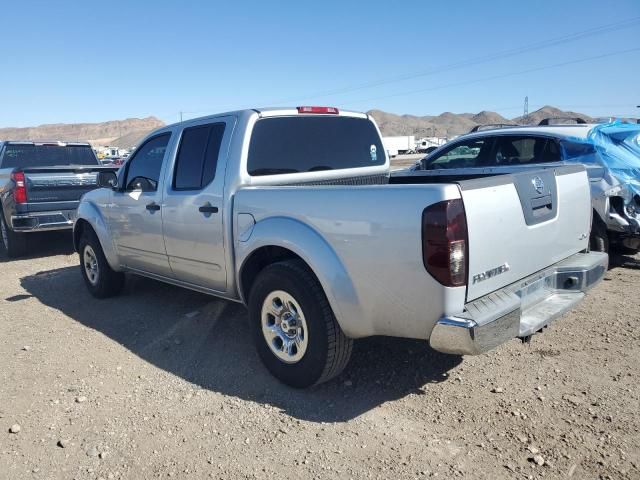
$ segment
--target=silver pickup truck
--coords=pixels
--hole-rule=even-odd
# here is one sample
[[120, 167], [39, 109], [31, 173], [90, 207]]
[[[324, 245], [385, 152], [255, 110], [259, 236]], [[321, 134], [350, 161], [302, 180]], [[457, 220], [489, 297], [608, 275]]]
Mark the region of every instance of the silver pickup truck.
[[350, 358], [353, 338], [382, 335], [428, 340], [434, 349], [453, 354], [480, 354], [516, 337], [527, 338], [576, 304], [605, 275], [607, 254], [587, 251], [591, 217], [589, 184], [583, 166], [573, 165], [514, 174], [459, 177], [418, 177], [413, 184], [394, 184], [378, 128], [369, 116], [328, 107], [300, 107], [292, 109], [243, 110], [188, 121], [158, 129], [144, 140], [119, 174], [99, 173], [98, 183], [105, 187], [86, 194], [79, 205], [73, 236], [85, 282], [92, 295], [101, 299], [120, 292], [126, 271], [246, 304], [257, 351], [268, 370], [287, 385], [305, 387], [328, 380], [341, 372]]

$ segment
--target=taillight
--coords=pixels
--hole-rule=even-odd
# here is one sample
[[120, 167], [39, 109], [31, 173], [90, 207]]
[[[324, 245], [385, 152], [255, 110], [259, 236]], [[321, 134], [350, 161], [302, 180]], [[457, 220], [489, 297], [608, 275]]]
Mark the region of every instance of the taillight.
[[339, 114], [339, 110], [337, 108], [333, 107], [309, 106], [297, 106], [298, 113], [317, 114]]
[[22, 204], [27, 202], [26, 186], [25, 181], [25, 177], [23, 172], [15, 172], [11, 174], [11, 179], [15, 182], [15, 187], [13, 191], [14, 201], [18, 204]]
[[468, 240], [466, 218], [462, 199], [454, 199], [437, 203], [428, 207], [423, 211], [422, 220], [422, 245], [424, 266], [431, 275], [443, 285], [452, 287], [465, 285], [467, 280]]

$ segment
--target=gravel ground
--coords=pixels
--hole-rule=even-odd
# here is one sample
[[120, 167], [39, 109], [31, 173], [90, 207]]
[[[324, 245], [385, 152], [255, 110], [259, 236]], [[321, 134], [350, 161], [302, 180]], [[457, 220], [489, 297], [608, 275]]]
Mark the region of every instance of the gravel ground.
[[77, 256], [68, 250], [68, 235], [38, 238], [34, 257], [10, 262], [0, 257], [0, 478], [12, 479], [268, 478], [513, 478], [640, 479], [640, 389], [638, 382], [640, 355], [640, 260], [624, 256], [582, 304], [524, 346], [515, 340], [486, 355], [462, 358], [437, 354], [420, 342], [383, 338], [357, 341], [351, 364], [339, 379], [307, 391], [290, 390], [273, 380], [262, 367], [250, 343], [245, 311], [241, 306], [132, 276], [122, 297], [103, 301], [92, 300], [84, 288], [77, 266]]

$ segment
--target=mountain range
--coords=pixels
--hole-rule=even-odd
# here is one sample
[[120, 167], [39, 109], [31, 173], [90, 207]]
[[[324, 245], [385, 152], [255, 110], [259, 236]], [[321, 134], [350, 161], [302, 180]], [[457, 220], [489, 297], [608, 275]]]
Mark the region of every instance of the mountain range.
[[[542, 119], [550, 117], [579, 117], [589, 121], [594, 120], [585, 114], [563, 110], [550, 106], [546, 106], [529, 114], [527, 119], [520, 117], [508, 119], [495, 112], [483, 111], [476, 113], [464, 113], [458, 114], [447, 112], [434, 116], [397, 115], [379, 110], [371, 110], [367, 112], [376, 120], [383, 136], [412, 135], [419, 137], [435, 136], [450, 138], [467, 132], [477, 125], [496, 124], [538, 124]], [[165, 125], [163, 121], [153, 116], [143, 118], [133, 118], [96, 123], [60, 124], [48, 124], [35, 127], [17, 128], [0, 128], [0, 140], [39, 140], [86, 141], [95, 146], [108, 146], [124, 148], [132, 148], [150, 132]]]
[[151, 131], [165, 125], [160, 119], [151, 116], [144, 118], [132, 118], [96, 123], [56, 124], [46, 124], [35, 127], [17, 128], [0, 128], [0, 140], [47, 140], [88, 142], [95, 146], [109, 146], [125, 148], [130, 148], [134, 146]]
[[522, 116], [509, 119], [495, 112], [489, 111], [482, 111], [478, 113], [464, 113], [458, 114], [446, 112], [436, 116], [426, 116], [398, 115], [378, 110], [372, 110], [368, 112], [376, 121], [384, 137], [386, 136], [414, 135], [418, 137], [436, 136], [449, 138], [469, 132], [474, 127], [478, 125], [497, 124], [517, 125], [529, 124], [536, 125], [543, 119], [551, 117], [562, 117], [581, 118], [588, 122], [595, 120], [587, 115], [578, 112], [564, 111], [552, 106], [545, 106], [529, 114], [527, 119]]

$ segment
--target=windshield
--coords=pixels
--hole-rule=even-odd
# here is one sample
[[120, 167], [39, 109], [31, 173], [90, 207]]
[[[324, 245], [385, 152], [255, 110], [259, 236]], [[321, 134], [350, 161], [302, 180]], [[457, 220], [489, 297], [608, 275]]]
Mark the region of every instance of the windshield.
[[265, 118], [257, 121], [252, 133], [248, 157], [248, 173], [253, 176], [320, 171], [382, 165], [387, 161], [380, 137], [373, 123], [365, 118], [329, 116], [318, 117], [306, 116], [283, 117]]
[[18, 144], [8, 144], [5, 148], [0, 167], [5, 168], [14, 168], [18, 167], [22, 168], [79, 165], [99, 165], [98, 161], [91, 147], [87, 145], [70, 145], [66, 146], [50, 145]]

